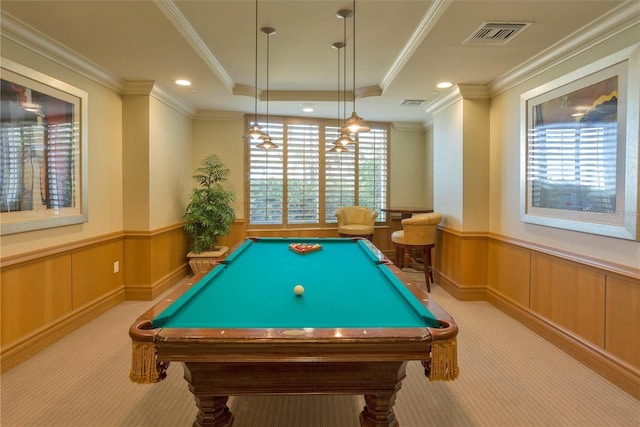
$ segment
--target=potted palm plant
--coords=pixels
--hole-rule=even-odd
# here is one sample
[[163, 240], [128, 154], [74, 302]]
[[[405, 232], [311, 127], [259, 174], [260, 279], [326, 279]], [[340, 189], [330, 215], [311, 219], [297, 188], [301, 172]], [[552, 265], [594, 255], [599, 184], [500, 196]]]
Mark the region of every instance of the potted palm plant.
[[216, 246], [218, 239], [223, 236], [227, 235], [236, 218], [231, 203], [235, 198], [235, 193], [225, 188], [223, 184], [227, 181], [230, 171], [222, 162], [217, 155], [213, 154], [203, 159], [193, 178], [200, 186], [193, 188], [183, 218], [185, 222], [184, 229], [188, 235], [190, 251], [188, 255], [190, 265], [194, 274], [211, 265], [211, 260], [220, 257], [227, 251], [228, 247]]

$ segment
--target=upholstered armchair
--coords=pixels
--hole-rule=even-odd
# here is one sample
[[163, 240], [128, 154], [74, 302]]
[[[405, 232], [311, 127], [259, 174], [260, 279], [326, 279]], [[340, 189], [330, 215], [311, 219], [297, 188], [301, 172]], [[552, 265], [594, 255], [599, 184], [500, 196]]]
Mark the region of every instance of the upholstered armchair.
[[441, 221], [442, 217], [441, 213], [433, 212], [435, 213], [418, 214], [414, 214], [411, 218], [407, 218], [401, 221], [403, 229], [393, 232], [391, 238], [395, 248], [395, 262], [398, 268], [402, 268], [405, 260], [405, 256], [410, 257], [411, 251], [415, 249], [421, 250], [424, 263], [424, 270], [427, 289], [430, 293], [430, 283], [433, 282], [433, 277], [431, 265], [431, 249], [435, 247], [437, 230], [438, 225]]
[[368, 208], [360, 206], [348, 206], [339, 208], [335, 212], [338, 223], [338, 231], [341, 237], [359, 236], [364, 237], [371, 241], [374, 233], [375, 220], [378, 214], [374, 211]]

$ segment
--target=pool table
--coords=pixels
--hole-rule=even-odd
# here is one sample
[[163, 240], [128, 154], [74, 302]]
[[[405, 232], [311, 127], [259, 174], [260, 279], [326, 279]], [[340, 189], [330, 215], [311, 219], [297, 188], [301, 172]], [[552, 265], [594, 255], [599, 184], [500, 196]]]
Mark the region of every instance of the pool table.
[[[194, 276], [137, 319], [129, 330], [133, 345], [131, 381], [149, 384], [164, 378], [170, 361], [183, 362], [185, 377], [199, 409], [193, 426], [232, 426], [233, 416], [227, 405], [228, 397], [235, 395], [287, 394], [363, 394], [366, 404], [360, 415], [361, 426], [398, 426], [393, 409], [394, 402], [404, 377], [407, 363], [412, 360], [421, 361], [430, 380], [454, 380], [458, 375], [456, 339], [458, 329], [453, 319], [388, 259], [369, 240], [358, 238], [250, 238], [240, 244], [208, 272]], [[295, 248], [296, 243], [307, 243], [313, 250], [301, 251]], [[293, 291], [298, 284], [305, 289], [300, 296]]]

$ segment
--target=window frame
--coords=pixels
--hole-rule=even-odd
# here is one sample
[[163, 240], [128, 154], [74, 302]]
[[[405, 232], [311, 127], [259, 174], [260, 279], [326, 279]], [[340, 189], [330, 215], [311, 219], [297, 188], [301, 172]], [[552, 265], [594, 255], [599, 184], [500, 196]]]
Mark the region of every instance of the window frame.
[[[3, 57], [2, 62], [2, 80], [39, 93], [56, 102], [66, 103], [70, 106], [71, 114], [71, 120], [65, 123], [71, 126], [70, 151], [72, 155], [67, 165], [72, 170], [71, 177], [71, 193], [72, 205], [68, 207], [52, 207], [43, 209], [5, 212], [0, 213], [1, 226], [0, 235], [6, 235], [88, 222], [88, 175], [87, 171], [88, 157], [87, 127], [88, 113], [88, 94], [83, 90]], [[17, 121], [15, 126], [22, 126]], [[12, 126], [10, 121], [5, 125]], [[45, 143], [43, 149], [48, 149]]]
[[[637, 160], [639, 127], [639, 106], [637, 96], [640, 90], [640, 47], [632, 46], [600, 59], [570, 73], [521, 94], [520, 194], [521, 222], [631, 240], [640, 240], [640, 222], [639, 218]], [[531, 174], [531, 145], [535, 144], [536, 112], [537, 105], [550, 100], [561, 100], [569, 97], [584, 88], [604, 81], [613, 76], [618, 76], [616, 133], [617, 137], [615, 197], [616, 205], [614, 210], [603, 212], [557, 208], [538, 208], [533, 204], [532, 184], [536, 174]], [[607, 97], [594, 97], [592, 105], [596, 105]]]
[[[269, 115], [269, 123], [283, 124], [283, 140], [272, 140], [279, 146], [277, 149], [284, 160], [288, 153], [288, 141], [286, 141], [287, 125], [318, 125], [319, 163], [319, 172], [318, 192], [319, 206], [317, 223], [299, 224], [289, 224], [287, 219], [288, 209], [286, 197], [283, 197], [282, 216], [282, 224], [268, 224], [252, 223], [251, 218], [251, 190], [250, 186], [251, 162], [251, 142], [247, 139], [244, 144], [245, 162], [245, 221], [247, 229], [260, 230], [324, 229], [337, 227], [337, 221], [328, 221], [332, 216], [327, 212], [326, 197], [326, 163], [327, 149], [326, 134], [327, 128], [337, 128], [336, 119], [314, 118], [283, 116], [273, 116]], [[386, 183], [386, 195], [380, 206], [383, 208], [389, 206], [390, 190], [390, 124], [382, 122], [368, 122], [368, 125], [373, 129], [379, 129], [384, 130], [386, 138], [386, 163], [385, 167]], [[247, 114], [245, 118], [245, 127], [256, 120], [264, 128], [267, 118], [263, 115], [256, 116]], [[387, 214], [383, 211], [379, 211], [376, 220], [376, 225], [384, 225], [387, 221]], [[283, 194], [287, 191], [286, 163], [283, 159]], [[355, 194], [355, 204], [358, 204], [357, 186], [358, 182], [358, 166], [354, 171], [356, 185]], [[273, 155], [273, 150], [267, 150], [269, 155]]]

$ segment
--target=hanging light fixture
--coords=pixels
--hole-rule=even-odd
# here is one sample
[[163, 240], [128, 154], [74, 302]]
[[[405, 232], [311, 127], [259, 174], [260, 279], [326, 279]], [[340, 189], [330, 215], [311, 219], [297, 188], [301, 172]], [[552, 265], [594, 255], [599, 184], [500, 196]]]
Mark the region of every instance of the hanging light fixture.
[[[338, 42], [333, 44], [332, 46], [337, 49], [345, 48], [343, 51], [343, 79], [344, 89], [342, 93], [343, 97], [343, 117], [342, 127], [340, 124], [340, 98], [338, 101], [338, 113], [339, 121], [338, 125], [340, 132], [339, 138], [334, 141], [334, 145], [340, 145], [346, 148], [347, 145], [351, 144], [355, 144], [355, 141], [351, 138], [349, 129], [345, 127], [346, 121], [346, 43], [346, 18], [351, 17], [353, 13], [350, 9], [341, 9], [336, 14], [338, 17], [343, 19], [343, 43]], [[338, 51], [338, 92], [340, 95], [340, 56]], [[341, 152], [348, 151], [347, 149], [341, 151]], [[337, 47], [338, 44], [341, 47]]]
[[[338, 96], [337, 105], [338, 105], [337, 126], [340, 132], [340, 136], [333, 142], [334, 146], [329, 152], [345, 152], [349, 150], [345, 147], [350, 143], [351, 140], [347, 134], [346, 134], [341, 126], [342, 124], [341, 120], [340, 107], [341, 103], [340, 78], [341, 69], [340, 64], [340, 50], [345, 47], [345, 42], [337, 42], [332, 44], [332, 47], [336, 49], [338, 53], [337, 57], [338, 71], [337, 75], [338, 87], [337, 92]], [[345, 93], [341, 94], [346, 97]]]
[[356, 1], [353, 0], [353, 41], [352, 39], [353, 52], [353, 110], [352, 114], [346, 121], [345, 127], [347, 127], [351, 133], [367, 132], [371, 129], [366, 125], [363, 119], [357, 115], [356, 110], [356, 88], [355, 84], [356, 68], [356, 46], [355, 42], [356, 38], [356, 12], [355, 5]]
[[257, 120], [257, 99], [258, 101], [257, 91], [258, 91], [257, 87], [258, 49], [258, 0], [256, 0], [255, 5], [255, 57], [254, 90], [254, 120], [250, 123], [247, 131], [243, 136], [243, 138], [253, 140], [264, 139], [267, 135], [264, 134], [262, 130], [259, 126]]
[[[267, 37], [266, 62], [266, 119], [267, 127], [269, 124], [269, 72], [270, 50], [270, 37], [276, 33], [275, 29], [271, 27], [264, 27], [260, 29]], [[267, 131], [264, 135], [264, 142], [256, 146], [259, 148], [268, 150], [271, 149], [278, 148], [278, 145], [274, 144], [268, 133], [268, 127]]]

